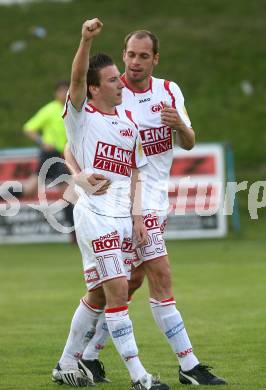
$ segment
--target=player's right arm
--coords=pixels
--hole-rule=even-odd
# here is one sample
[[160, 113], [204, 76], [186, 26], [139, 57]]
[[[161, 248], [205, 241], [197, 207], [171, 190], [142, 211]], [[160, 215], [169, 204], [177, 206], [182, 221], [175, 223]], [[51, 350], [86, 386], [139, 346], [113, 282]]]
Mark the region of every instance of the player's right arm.
[[81, 110], [82, 106], [87, 95], [87, 74], [89, 67], [89, 56], [92, 43], [93, 39], [99, 34], [102, 28], [103, 24], [98, 18], [96, 18], [89, 20], [85, 21], [82, 27], [81, 38], [80, 44], [73, 61], [72, 67], [70, 89], [70, 97], [72, 104], [76, 109], [77, 111]]

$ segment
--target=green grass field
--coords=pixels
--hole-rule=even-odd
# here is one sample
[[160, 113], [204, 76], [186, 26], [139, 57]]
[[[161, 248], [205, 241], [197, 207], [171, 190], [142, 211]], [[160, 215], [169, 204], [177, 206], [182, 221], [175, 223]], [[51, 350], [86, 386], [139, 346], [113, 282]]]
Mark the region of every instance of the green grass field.
[[[265, 348], [266, 340], [265, 329], [266, 315], [265, 306], [266, 284], [265, 240], [259, 239], [255, 241], [248, 237], [244, 240], [232, 237], [226, 240], [169, 242], [169, 251], [172, 265], [174, 289], [178, 307], [182, 312], [196, 352], [202, 362], [207, 362], [215, 367], [215, 372], [227, 379], [230, 384], [227, 388], [231, 390], [253, 390], [266, 388], [265, 359]], [[68, 332], [70, 320], [84, 290], [79, 252], [77, 247], [64, 244], [31, 245], [1, 246], [0, 251], [1, 255], [0, 338], [0, 390], [15, 390], [58, 389], [57, 385], [50, 383], [50, 373], [61, 353]], [[148, 295], [146, 284], [138, 291], [130, 308], [141, 357], [147, 369], [155, 373], [159, 372], [164, 380], [174, 389], [182, 388], [177, 379], [176, 361], [169, 347], [153, 322], [147, 301]], [[120, 390], [129, 388], [129, 379], [125, 368], [110, 341], [102, 355], [102, 359], [105, 363], [108, 375], [112, 380], [112, 384], [96, 387]]]

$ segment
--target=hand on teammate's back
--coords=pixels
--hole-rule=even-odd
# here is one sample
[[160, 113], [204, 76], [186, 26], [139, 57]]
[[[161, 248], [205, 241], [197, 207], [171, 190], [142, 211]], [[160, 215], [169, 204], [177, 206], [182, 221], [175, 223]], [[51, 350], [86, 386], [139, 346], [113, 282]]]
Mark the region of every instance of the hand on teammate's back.
[[104, 175], [94, 173], [89, 175], [83, 172], [74, 175], [74, 180], [77, 185], [84, 189], [85, 192], [90, 194], [97, 195], [102, 195], [106, 193], [111, 183], [111, 181], [107, 179]]

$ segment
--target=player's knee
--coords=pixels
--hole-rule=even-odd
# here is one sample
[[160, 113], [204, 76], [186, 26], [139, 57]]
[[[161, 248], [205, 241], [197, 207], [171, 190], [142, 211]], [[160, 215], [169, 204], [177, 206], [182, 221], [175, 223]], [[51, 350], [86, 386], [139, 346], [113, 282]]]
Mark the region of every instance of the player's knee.
[[149, 283], [152, 288], [153, 291], [160, 295], [164, 295], [169, 293], [169, 291], [171, 288], [171, 279], [170, 268], [168, 267], [162, 268], [164, 267], [159, 267], [155, 270], [156, 271], [149, 274]]
[[102, 288], [98, 288], [98, 289], [90, 291], [88, 291], [84, 298], [86, 302], [90, 305], [96, 306], [103, 309], [106, 303], [106, 301], [103, 289]]
[[128, 298], [127, 294], [124, 296], [119, 296], [115, 295], [109, 296], [106, 298], [106, 307], [110, 308], [114, 308], [123, 306], [127, 306], [128, 302]]
[[128, 284], [126, 279], [121, 278], [117, 278], [110, 281], [108, 281], [104, 283], [104, 290], [106, 298], [106, 303], [108, 307], [115, 307], [127, 305], [128, 295]]

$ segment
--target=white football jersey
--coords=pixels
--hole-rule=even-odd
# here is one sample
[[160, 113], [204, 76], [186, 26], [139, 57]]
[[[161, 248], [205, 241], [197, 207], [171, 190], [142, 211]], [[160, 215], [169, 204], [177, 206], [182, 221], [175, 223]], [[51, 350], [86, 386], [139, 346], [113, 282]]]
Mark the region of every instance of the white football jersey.
[[180, 89], [176, 83], [161, 79], [151, 77], [149, 88], [145, 91], [141, 92], [130, 89], [127, 85], [124, 74], [122, 80], [126, 86], [123, 90], [123, 101], [122, 105], [126, 108], [132, 110], [134, 117], [137, 121], [144, 151], [148, 160], [148, 164], [143, 168], [141, 173], [143, 178], [142, 193], [142, 206], [143, 210], [151, 210], [161, 211], [165, 214], [168, 208], [168, 185], [170, 170], [173, 158], [173, 130], [169, 127], [162, 124], [161, 121], [160, 112], [163, 107], [163, 103], [166, 102], [174, 108], [176, 108], [181, 118], [188, 127], [192, 126], [184, 105], [184, 98]]
[[106, 178], [111, 180], [111, 184], [106, 194], [100, 196], [87, 194], [84, 190], [79, 191], [81, 195], [78, 202], [98, 214], [115, 217], [121, 217], [130, 216], [131, 201], [130, 200], [130, 189], [132, 168], [145, 166], [147, 160], [143, 151], [137, 126], [132, 117], [130, 111], [126, 110], [121, 106], [117, 107], [115, 115], [103, 113], [96, 109], [92, 104], [85, 102], [80, 112], [78, 111], [72, 105], [68, 96], [63, 117], [67, 133], [67, 137], [73, 154], [81, 169], [88, 173], [96, 173], [104, 175]]

